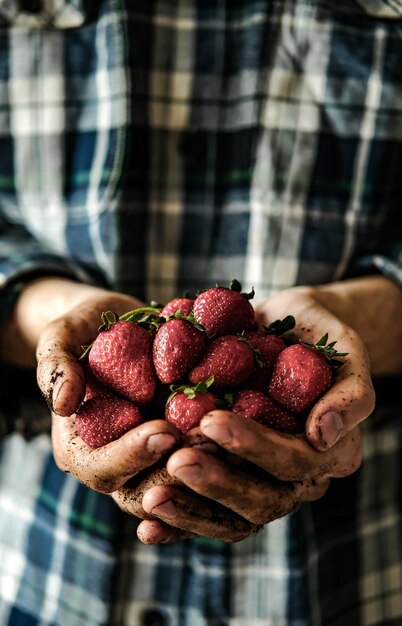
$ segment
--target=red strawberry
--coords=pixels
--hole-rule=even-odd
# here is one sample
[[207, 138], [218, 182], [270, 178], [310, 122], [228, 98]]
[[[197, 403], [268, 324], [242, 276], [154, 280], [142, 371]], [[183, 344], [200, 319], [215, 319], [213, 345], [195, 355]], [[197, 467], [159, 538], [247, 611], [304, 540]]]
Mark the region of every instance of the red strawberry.
[[84, 402], [97, 395], [107, 392], [107, 388], [103, 385], [100, 382], [94, 375], [88, 367], [85, 370], [85, 379], [86, 383], [85, 392]]
[[194, 299], [190, 298], [175, 298], [167, 303], [162, 309], [160, 313], [161, 316], [166, 317], [173, 316], [179, 310], [181, 314], [184, 318], [189, 315], [193, 309]]
[[104, 385], [138, 404], [145, 404], [151, 400], [154, 394], [157, 379], [152, 360], [152, 337], [151, 333], [138, 324], [127, 321], [117, 321], [105, 330], [100, 331], [89, 352], [89, 367], [94, 374]]
[[212, 384], [213, 380], [200, 383], [194, 387], [187, 387], [183, 386], [177, 389], [171, 396], [166, 405], [165, 412], [165, 419], [173, 424], [184, 433], [188, 432], [189, 430], [198, 426], [203, 416], [209, 412], [217, 408], [217, 399], [215, 395], [208, 391], [208, 387]]
[[[326, 347], [327, 335], [326, 335], [315, 345], [300, 343], [289, 346], [279, 354], [269, 386], [268, 391], [271, 398], [290, 411], [299, 414], [309, 409], [333, 383], [333, 368], [324, 353], [331, 357], [335, 355], [344, 357], [345, 353], [338, 353], [333, 349], [334, 341]], [[333, 365], [339, 365], [339, 361], [332, 360]]]
[[131, 402], [112, 393], [105, 393], [93, 397], [82, 404], [75, 417], [75, 422], [77, 431], [86, 444], [92, 448], [97, 448], [106, 444], [118, 438], [126, 432], [141, 423], [143, 417], [138, 407]]
[[214, 376], [214, 385], [217, 387], [236, 387], [244, 383], [249, 376], [254, 367], [255, 363], [254, 351], [244, 339], [234, 335], [226, 335], [217, 338], [211, 342], [200, 360], [189, 373], [189, 379], [191, 383], [196, 383]]
[[190, 321], [183, 319], [173, 318], [161, 325], [155, 336], [153, 346], [153, 360], [155, 369], [160, 381], [166, 384], [177, 382], [187, 373], [196, 361], [203, 350], [206, 342], [206, 338], [205, 333], [194, 326]]
[[243, 331], [253, 329], [255, 322], [255, 317], [254, 310], [248, 299], [253, 297], [254, 293], [248, 294], [241, 293], [241, 287], [239, 281], [233, 281], [230, 288], [216, 286], [199, 294], [195, 301], [193, 309], [193, 314], [196, 321], [203, 326], [209, 336], [216, 335], [235, 334]]
[[254, 420], [264, 426], [289, 434], [295, 434], [303, 432], [303, 422], [298, 418], [290, 414], [271, 400], [270, 398], [260, 391], [252, 389], [245, 389], [237, 393], [231, 410], [235, 413]]
[[272, 334], [268, 334], [262, 331], [251, 331], [245, 334], [245, 337], [254, 350], [256, 350], [258, 355], [257, 364], [250, 378], [246, 384], [251, 388], [266, 392], [273, 370], [276, 359], [279, 353], [286, 348], [286, 344], [283, 338], [277, 335]]

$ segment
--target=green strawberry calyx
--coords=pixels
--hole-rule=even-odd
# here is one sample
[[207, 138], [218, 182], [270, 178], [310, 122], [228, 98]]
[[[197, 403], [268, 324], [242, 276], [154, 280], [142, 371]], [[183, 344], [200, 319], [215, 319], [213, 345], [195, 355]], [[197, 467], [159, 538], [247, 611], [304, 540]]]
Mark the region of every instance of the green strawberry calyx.
[[197, 394], [203, 394], [207, 392], [214, 383], [214, 377], [212, 374], [208, 379], [204, 381], [200, 381], [195, 385], [170, 385], [170, 389], [172, 393], [169, 396], [165, 404], [167, 404], [179, 393], [183, 393], [190, 399], [194, 399]]
[[229, 289], [232, 291], [236, 291], [240, 293], [245, 298], [249, 300], [253, 299], [255, 294], [254, 286], [253, 288], [252, 286], [251, 292], [247, 293], [246, 292], [242, 292], [242, 286], [240, 282], [236, 279], [234, 279], [230, 282]]
[[325, 333], [315, 344], [311, 344], [303, 342], [300, 342], [308, 346], [312, 347], [318, 350], [325, 358], [334, 370], [339, 369], [345, 362], [338, 358], [348, 356], [348, 352], [338, 352], [334, 347], [337, 341], [333, 341], [328, 344], [328, 333]]
[[182, 314], [180, 310], [176, 310], [175, 313], [162, 319], [167, 322], [168, 321], [175, 319], [184, 320], [189, 322], [196, 328], [201, 331], [206, 333], [204, 326], [199, 323], [195, 318], [195, 317], [192, 310], [189, 315], [186, 316]]
[[149, 329], [160, 326], [164, 319], [159, 316], [161, 309], [160, 307], [149, 306], [147, 307], [141, 307], [127, 312], [119, 317], [117, 321], [127, 321], [138, 324], [142, 325], [144, 328]]
[[[157, 329], [163, 322], [165, 318], [161, 318], [159, 314], [161, 309], [158, 307], [148, 306], [150, 307], [141, 307], [127, 312], [119, 316], [115, 311], [108, 310], [101, 313], [101, 324], [98, 329], [98, 333], [108, 330], [114, 326], [118, 321], [128, 321], [132, 323], [139, 324], [147, 330]], [[93, 341], [91, 344], [82, 346], [83, 352], [79, 358], [82, 360], [87, 356], [93, 344]]]
[[[236, 279], [232, 279], [227, 288], [217, 283], [215, 284], [215, 288], [219, 288], [228, 289], [239, 293], [245, 298], [249, 300], [253, 299], [255, 294], [254, 286], [249, 293], [242, 292], [242, 286], [240, 282]], [[206, 288], [208, 289], [201, 290], [197, 292], [197, 296], [203, 293], [210, 291], [211, 288]]]
[[296, 324], [295, 318], [291, 315], [287, 315], [285, 318], [276, 320], [268, 326], [263, 326], [263, 331], [267, 334], [272, 334], [280, 336], [284, 336], [289, 334], [294, 328]]

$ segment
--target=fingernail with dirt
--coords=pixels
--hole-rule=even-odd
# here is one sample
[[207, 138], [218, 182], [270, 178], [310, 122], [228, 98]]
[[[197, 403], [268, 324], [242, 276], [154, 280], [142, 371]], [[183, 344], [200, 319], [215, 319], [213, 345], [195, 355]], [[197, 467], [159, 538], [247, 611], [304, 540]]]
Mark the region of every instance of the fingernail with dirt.
[[196, 463], [197, 464], [184, 465], [179, 467], [175, 469], [173, 475], [180, 480], [187, 483], [197, 483], [202, 475], [202, 468], [200, 464]]
[[175, 438], [171, 434], [167, 433], [157, 433], [149, 436], [146, 443], [148, 451], [154, 454], [157, 453], [163, 453], [171, 449], [176, 442]]
[[202, 425], [202, 429], [203, 433], [216, 442], [222, 445], [229, 444], [232, 439], [232, 433], [228, 427], [215, 422], [214, 423], [214, 419], [204, 418]]
[[340, 416], [337, 412], [333, 411], [329, 411], [322, 416], [320, 421], [321, 423], [321, 430], [322, 438], [325, 444], [329, 447], [333, 446], [339, 439], [343, 431], [343, 424], [342, 420]]
[[67, 381], [66, 380], [62, 378], [58, 378], [55, 384], [54, 385], [52, 392], [52, 405], [53, 411], [57, 412], [56, 407], [57, 403], [60, 396], [60, 392], [62, 388]]
[[168, 500], [161, 503], [153, 508], [151, 512], [153, 515], [160, 516], [164, 518], [174, 518], [176, 515], [176, 508], [172, 500]]

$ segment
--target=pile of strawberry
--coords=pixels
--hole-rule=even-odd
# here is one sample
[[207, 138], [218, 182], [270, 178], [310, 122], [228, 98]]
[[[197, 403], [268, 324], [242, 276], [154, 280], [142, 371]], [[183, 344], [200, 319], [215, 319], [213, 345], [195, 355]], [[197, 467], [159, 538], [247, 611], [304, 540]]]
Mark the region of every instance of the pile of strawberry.
[[230, 287], [217, 286], [202, 292], [195, 298], [176, 298], [163, 306], [152, 306], [134, 310], [119, 317], [110, 311], [102, 315], [103, 323], [93, 343], [85, 351], [87, 378], [86, 396], [76, 415], [76, 428], [83, 440], [94, 449], [116, 439], [133, 427], [148, 419], [164, 418], [173, 423], [184, 433], [198, 425], [203, 415], [217, 408], [226, 408], [269, 427], [290, 434], [302, 433], [307, 414], [315, 402], [333, 384], [336, 369], [343, 363], [334, 357], [345, 356], [334, 349], [335, 342], [327, 344], [327, 334], [314, 345], [302, 342], [290, 334], [295, 325], [294, 317], [289, 316], [261, 329], [256, 328], [255, 313], [250, 301], [254, 293], [242, 294], [240, 282], [232, 281]]

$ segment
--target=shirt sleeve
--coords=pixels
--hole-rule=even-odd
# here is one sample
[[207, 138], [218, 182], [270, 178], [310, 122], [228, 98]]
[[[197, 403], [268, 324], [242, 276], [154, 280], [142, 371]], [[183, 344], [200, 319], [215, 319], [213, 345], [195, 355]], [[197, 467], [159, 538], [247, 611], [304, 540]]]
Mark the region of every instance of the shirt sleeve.
[[382, 224], [376, 237], [376, 245], [373, 245], [373, 250], [361, 256], [357, 261], [355, 267], [359, 271], [364, 273], [375, 272], [379, 272], [386, 276], [402, 287], [402, 214], [399, 206], [395, 206], [394, 210], [389, 211]]
[[[97, 272], [70, 257], [59, 256], [48, 251], [21, 227], [9, 224], [0, 218], [0, 326], [8, 320], [18, 296], [26, 283], [39, 276], [54, 275], [68, 277], [78, 281], [93, 284], [105, 284]], [[50, 414], [36, 384], [35, 370], [20, 369], [7, 363], [0, 361], [0, 371], [2, 383], [0, 387], [0, 439], [9, 433], [18, 430], [26, 439], [50, 429]], [[22, 379], [25, 393], [30, 399], [24, 403], [15, 387], [15, 381], [22, 385]]]
[[23, 283], [39, 275], [59, 275], [69, 277], [82, 282], [97, 284], [102, 281], [98, 272], [69, 256], [57, 255], [45, 248], [20, 226], [11, 225], [4, 221], [0, 221], [0, 298], [8, 288], [13, 286], [17, 283]]

